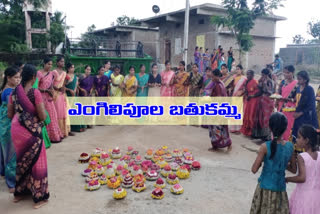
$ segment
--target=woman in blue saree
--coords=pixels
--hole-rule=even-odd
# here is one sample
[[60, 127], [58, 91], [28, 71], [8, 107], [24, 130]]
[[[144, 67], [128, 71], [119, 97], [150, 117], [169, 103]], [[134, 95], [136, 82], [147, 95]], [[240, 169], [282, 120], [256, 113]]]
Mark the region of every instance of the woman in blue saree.
[[294, 143], [296, 140], [298, 131], [301, 126], [305, 124], [311, 125], [316, 128], [320, 127], [319, 126], [317, 119], [316, 106], [315, 93], [313, 89], [309, 84], [309, 76], [307, 72], [305, 71], [301, 71], [297, 74], [298, 78], [298, 82], [299, 86], [297, 90], [296, 99], [297, 104], [296, 111], [294, 114], [295, 119], [292, 131], [292, 139]]
[[140, 67], [140, 71], [136, 76], [138, 82], [137, 97], [147, 97], [148, 95], [148, 88], [149, 74], [146, 74], [145, 72], [146, 68], [145, 65], [141, 64]]
[[13, 193], [15, 187], [16, 165], [16, 155], [15, 151], [14, 146], [11, 139], [11, 121], [8, 117], [8, 110], [7, 106], [9, 99], [9, 97], [15, 87], [19, 84], [20, 80], [20, 74], [17, 68], [10, 67], [5, 70], [5, 75], [3, 84], [1, 88], [2, 92], [1, 95], [0, 118], [0, 162], [1, 160], [0, 167], [0, 174], [5, 177], [6, 183], [11, 193]]

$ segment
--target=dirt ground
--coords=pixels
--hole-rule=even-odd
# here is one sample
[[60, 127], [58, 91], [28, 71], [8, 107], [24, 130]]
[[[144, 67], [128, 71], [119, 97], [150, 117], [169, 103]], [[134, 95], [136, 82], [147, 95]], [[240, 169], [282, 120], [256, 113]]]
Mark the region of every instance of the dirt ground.
[[[47, 151], [50, 195], [49, 204], [38, 210], [33, 210], [31, 197], [15, 205], [12, 201], [12, 195], [9, 194], [3, 178], [0, 179], [0, 205], [2, 214], [27, 214], [32, 213], [59, 214], [88, 213], [92, 214], [119, 213], [162, 213], [213, 213], [244, 214], [249, 213], [252, 198], [260, 172], [255, 175], [251, 173], [250, 169], [259, 147], [259, 143], [248, 139], [240, 135], [232, 135], [233, 147], [231, 152], [222, 151], [213, 153], [207, 150], [210, 146], [208, 130], [191, 126], [97, 126], [83, 133], [79, 133], [74, 137], [67, 138], [60, 144], [54, 145]], [[172, 194], [167, 186], [165, 190], [165, 198], [159, 201], [153, 200], [150, 196], [153, 186], [153, 182], [147, 182], [147, 191], [140, 193], [136, 193], [129, 189], [126, 199], [116, 202], [112, 197], [112, 191], [103, 185], [100, 190], [93, 192], [84, 191], [85, 182], [80, 173], [86, 167], [76, 162], [81, 152], [90, 152], [97, 147], [109, 149], [119, 146], [124, 153], [128, 146], [132, 146], [144, 154], [148, 148], [157, 148], [163, 145], [168, 145], [171, 149], [180, 148], [189, 148], [193, 153], [196, 159], [202, 163], [202, 169], [197, 172], [193, 171], [190, 178], [181, 182], [185, 190], [184, 195], [176, 196]], [[288, 184], [288, 193], [290, 194], [295, 185]]]

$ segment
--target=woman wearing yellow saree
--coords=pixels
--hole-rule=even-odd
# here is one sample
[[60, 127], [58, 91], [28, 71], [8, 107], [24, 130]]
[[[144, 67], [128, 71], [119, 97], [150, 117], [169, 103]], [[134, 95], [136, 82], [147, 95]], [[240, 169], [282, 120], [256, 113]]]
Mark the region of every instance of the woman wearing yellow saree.
[[111, 96], [117, 97], [121, 97], [122, 95], [122, 84], [124, 80], [124, 76], [120, 74], [120, 68], [117, 64], [114, 68], [114, 72], [111, 75]]
[[123, 86], [124, 90], [123, 97], [135, 97], [137, 92], [138, 84], [137, 78], [136, 78], [135, 74], [135, 70], [133, 66], [130, 66], [129, 69], [129, 73], [125, 78], [123, 84], [125, 85]]
[[174, 81], [174, 96], [189, 96], [189, 92], [188, 88], [189, 84], [189, 73], [185, 71], [185, 62], [183, 61], [181, 61], [179, 65], [179, 70], [178, 74], [176, 74]]

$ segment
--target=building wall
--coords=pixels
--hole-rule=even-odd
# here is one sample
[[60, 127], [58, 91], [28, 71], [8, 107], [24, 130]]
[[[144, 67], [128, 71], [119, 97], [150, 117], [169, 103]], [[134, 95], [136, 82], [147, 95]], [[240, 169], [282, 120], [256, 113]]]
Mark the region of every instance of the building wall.
[[279, 54], [284, 63], [284, 65], [291, 65], [289, 64], [296, 65], [304, 65], [302, 64], [309, 65], [318, 65], [320, 61], [319, 59], [320, 57], [320, 46], [303, 46], [299, 47], [295, 46], [297, 47], [293, 47], [281, 48], [280, 50], [280, 54]]
[[[210, 18], [206, 16], [191, 16], [190, 19], [189, 33], [188, 52], [188, 65], [190, 62], [194, 62], [194, 56], [193, 58], [194, 49], [197, 45], [197, 36], [201, 35], [205, 35], [205, 44], [204, 48], [209, 48], [210, 52], [217, 46], [217, 36], [214, 30], [216, 28], [210, 24]], [[184, 30], [184, 24], [182, 23], [179, 24], [175, 22], [163, 22], [160, 26], [160, 63], [164, 63], [166, 59], [165, 58], [165, 49], [166, 45], [165, 44], [166, 40], [171, 40], [171, 58], [172, 66], [178, 66], [179, 62], [183, 59], [182, 51], [176, 53], [176, 42], [180, 40], [180, 47], [183, 48]], [[198, 20], [204, 19], [204, 24], [198, 24]]]
[[132, 35], [134, 36], [133, 41], [140, 41], [143, 43], [144, 47], [144, 52], [152, 57], [154, 61], [157, 61], [159, 58], [158, 54], [157, 56], [157, 51], [159, 40], [159, 32], [157, 31], [136, 30], [135, 30], [134, 30]]
[[[131, 32], [108, 32], [108, 34], [96, 34], [99, 36], [104, 36], [106, 40], [104, 46], [108, 48], [114, 48], [117, 41], [119, 41], [122, 43], [121, 48], [124, 49], [132, 49], [136, 48], [136, 42], [140, 41], [143, 43], [144, 47], [144, 52], [149, 55], [156, 61], [156, 59], [160, 57], [158, 56], [157, 55], [157, 45], [159, 41], [159, 32], [157, 31], [149, 31], [136, 29]], [[126, 56], [129, 56], [134, 57], [136, 53], [126, 53]]]
[[248, 65], [247, 69], [252, 69], [256, 71], [256, 72], [260, 72], [266, 65], [272, 63], [274, 58], [274, 49], [275, 41], [274, 39], [258, 38], [254, 38], [254, 44], [255, 44], [251, 50], [248, 54]]
[[[209, 48], [209, 52], [212, 53], [212, 50], [220, 45], [224, 48], [225, 54], [225, 58], [227, 58], [227, 52], [230, 47], [234, 47], [234, 53], [237, 63], [239, 58], [239, 54], [237, 50], [237, 45], [235, 40], [231, 35], [225, 34], [217, 34], [216, 31], [215, 26], [210, 23], [210, 16], [191, 16], [190, 19], [188, 52], [188, 64], [194, 61], [193, 52], [194, 54], [194, 49], [197, 45], [197, 36], [201, 35], [205, 36], [205, 48]], [[242, 59], [242, 63], [245, 68], [259, 70], [268, 63], [272, 63], [274, 53], [275, 39], [269, 38], [253, 37], [255, 45], [249, 53]], [[184, 56], [182, 54], [175, 54], [175, 42], [176, 38], [181, 38], [181, 47], [183, 47], [183, 39], [184, 25], [182, 22], [178, 28], [177, 23], [171, 22], [163, 22], [160, 26], [160, 63], [164, 63], [165, 59], [165, 40], [171, 40], [171, 60], [172, 66], [177, 66]], [[275, 30], [274, 21], [261, 19], [263, 20], [257, 20], [256, 27], [252, 30], [252, 34], [264, 36], [274, 36]], [[198, 23], [200, 19], [204, 19], [204, 24], [200, 24]]]
[[255, 25], [254, 27], [251, 31], [250, 33], [253, 35], [265, 36], [269, 36], [274, 37], [276, 34], [276, 21], [268, 19], [258, 19], [255, 21]]

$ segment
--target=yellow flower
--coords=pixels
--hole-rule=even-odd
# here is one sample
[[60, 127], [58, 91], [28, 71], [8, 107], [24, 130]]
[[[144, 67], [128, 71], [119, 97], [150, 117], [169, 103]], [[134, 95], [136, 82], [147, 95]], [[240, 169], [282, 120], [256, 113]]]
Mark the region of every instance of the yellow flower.
[[118, 179], [114, 182], [111, 182], [111, 179], [115, 178], [114, 177], [110, 179], [108, 179], [107, 184], [108, 187], [112, 189], [114, 189], [118, 188], [121, 184], [121, 181], [118, 176], [116, 179]]
[[179, 179], [186, 179], [190, 177], [190, 173], [187, 171], [188, 172], [183, 172], [179, 170], [178, 170], [176, 174], [177, 175]]
[[166, 185], [164, 184], [160, 185], [156, 184], [154, 184], [154, 187], [164, 189]]
[[117, 200], [125, 198], [127, 194], [126, 190], [123, 189], [124, 191], [120, 193], [117, 193], [115, 190], [113, 194], [114, 199], [118, 199]]
[[132, 188], [133, 190], [139, 193], [140, 192], [145, 190], [146, 188], [145, 184], [143, 187], [138, 188], [134, 186]]

